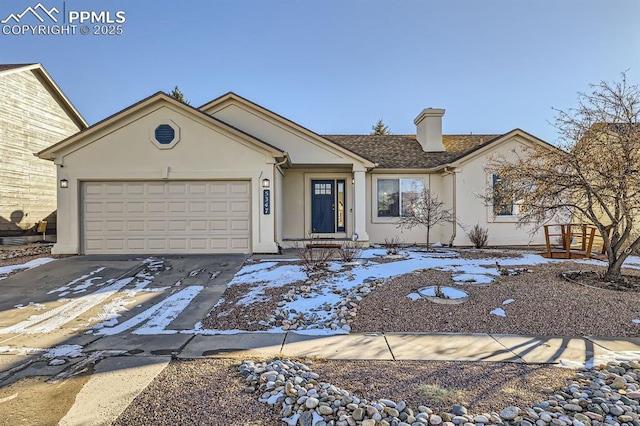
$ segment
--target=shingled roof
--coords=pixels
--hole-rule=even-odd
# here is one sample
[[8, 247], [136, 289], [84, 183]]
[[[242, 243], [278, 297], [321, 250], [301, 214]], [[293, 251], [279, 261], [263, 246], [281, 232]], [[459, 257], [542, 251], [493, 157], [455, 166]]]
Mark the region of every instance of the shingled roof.
[[10, 70], [11, 69], [18, 68], [30, 65], [34, 65], [32, 64], [0, 64], [0, 71]]
[[429, 169], [438, 167], [457, 160], [490, 143], [502, 135], [488, 135], [443, 135], [444, 152], [424, 152], [415, 135], [324, 135], [324, 137], [369, 160], [378, 164], [378, 168], [399, 169], [417, 169], [422, 168]]

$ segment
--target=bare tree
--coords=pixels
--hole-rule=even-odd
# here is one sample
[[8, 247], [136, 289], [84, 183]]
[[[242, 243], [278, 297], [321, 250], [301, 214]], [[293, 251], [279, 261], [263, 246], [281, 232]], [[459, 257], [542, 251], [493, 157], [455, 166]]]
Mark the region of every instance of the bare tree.
[[640, 246], [639, 228], [640, 212], [640, 125], [638, 121], [640, 113], [640, 88], [627, 82], [624, 72], [620, 81], [599, 83], [591, 86], [590, 93], [579, 93], [577, 108], [566, 111], [557, 110], [555, 125], [560, 135], [560, 149], [538, 146], [518, 154], [514, 152], [514, 158], [496, 158], [487, 168], [509, 184], [501, 188], [500, 198], [515, 200], [519, 207], [519, 223], [542, 223], [558, 218], [569, 217], [590, 222], [598, 229], [603, 239], [608, 263], [608, 268], [603, 278], [608, 281], [622, 280], [621, 266], [630, 253]]
[[404, 210], [398, 223], [398, 227], [407, 229], [411, 229], [417, 226], [422, 226], [426, 228], [426, 239], [427, 249], [429, 248], [430, 238], [430, 231], [436, 225], [445, 222], [451, 223], [454, 220], [450, 209], [444, 209], [444, 203], [438, 199], [437, 195], [433, 194], [427, 189], [423, 189], [419, 196], [414, 200], [408, 208]]

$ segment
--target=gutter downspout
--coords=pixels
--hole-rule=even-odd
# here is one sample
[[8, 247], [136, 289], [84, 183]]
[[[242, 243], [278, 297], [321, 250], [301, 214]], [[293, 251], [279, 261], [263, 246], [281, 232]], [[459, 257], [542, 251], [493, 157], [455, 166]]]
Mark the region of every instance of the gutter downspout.
[[444, 168], [444, 173], [452, 175], [452, 185], [453, 194], [452, 217], [452, 232], [451, 236], [449, 240], [449, 247], [452, 247], [457, 234], [457, 178], [454, 166], [453, 167], [448, 166]]
[[[287, 152], [283, 152], [284, 156], [283, 160], [274, 164], [275, 171], [277, 171], [284, 178], [284, 173], [281, 166], [290, 161], [289, 157]], [[281, 212], [274, 209], [275, 214], [273, 215], [274, 225], [274, 236], [278, 236], [278, 220], [276, 217], [276, 215], [280, 216]], [[276, 244], [278, 247], [278, 253], [282, 255], [282, 248], [277, 240]], [[282, 197], [282, 194], [276, 194], [275, 200], [278, 197]], [[275, 186], [275, 180], [274, 183]]]

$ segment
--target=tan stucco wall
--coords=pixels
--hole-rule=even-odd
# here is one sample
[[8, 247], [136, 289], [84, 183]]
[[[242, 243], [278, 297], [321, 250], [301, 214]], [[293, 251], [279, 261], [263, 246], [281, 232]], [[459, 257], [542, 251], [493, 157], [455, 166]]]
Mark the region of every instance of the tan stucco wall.
[[[503, 142], [490, 151], [479, 155], [466, 162], [462, 163], [458, 168], [457, 179], [457, 213], [459, 222], [469, 229], [477, 223], [488, 229], [489, 233], [488, 245], [514, 245], [541, 244], [545, 241], [543, 232], [537, 232], [533, 237], [528, 234], [534, 228], [533, 224], [522, 227], [517, 226], [517, 221], [515, 217], [494, 217], [492, 206], [486, 204], [482, 198], [491, 182], [491, 176], [486, 172], [485, 168], [491, 156], [501, 154], [507, 159], [514, 158], [513, 150], [519, 151], [525, 146], [531, 146], [531, 142], [517, 136]], [[463, 230], [458, 228], [457, 236], [454, 245], [470, 245], [471, 243]]]
[[244, 131], [256, 136], [265, 141], [288, 153], [292, 163], [297, 164], [325, 164], [329, 165], [336, 164], [348, 164], [353, 163], [353, 159], [349, 159], [346, 155], [299, 131], [267, 116], [235, 104], [230, 104], [214, 112], [213, 116]]
[[[252, 191], [252, 252], [277, 252], [275, 241], [275, 221], [273, 213], [265, 216], [262, 211], [262, 193], [261, 180], [267, 178], [274, 182], [274, 159], [268, 152], [208, 121], [163, 102], [159, 104], [154, 104], [99, 132], [73, 148], [57, 154], [58, 179], [68, 179], [70, 188], [58, 190], [59, 221], [58, 228], [58, 243], [54, 249], [58, 253], [78, 253], [81, 236], [79, 232], [80, 227], [79, 182], [93, 180], [160, 180], [164, 178], [171, 180], [212, 180], [221, 179], [250, 180]], [[154, 129], [169, 120], [180, 128], [180, 141], [171, 149], [159, 149], [151, 140]]]
[[[77, 132], [79, 128], [70, 117], [39, 78], [34, 71], [27, 70], [0, 75], [0, 148], [2, 152], [0, 159], [0, 192], [2, 201], [0, 205], [0, 233], [18, 233], [33, 226], [37, 222], [46, 218], [56, 210], [56, 168], [52, 162], [37, 158], [33, 154]], [[49, 223], [49, 229], [53, 228], [54, 223]]]

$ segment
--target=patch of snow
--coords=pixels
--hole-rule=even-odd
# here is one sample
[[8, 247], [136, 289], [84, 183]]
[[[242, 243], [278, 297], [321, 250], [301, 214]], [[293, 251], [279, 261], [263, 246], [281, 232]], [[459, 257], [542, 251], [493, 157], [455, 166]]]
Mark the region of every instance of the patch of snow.
[[133, 280], [132, 276], [117, 281], [109, 286], [101, 288], [93, 293], [76, 298], [65, 304], [38, 315], [32, 315], [28, 319], [7, 327], [0, 328], [0, 334], [19, 333], [27, 334], [42, 333], [48, 333], [53, 331], [76, 318], [85, 312], [91, 309], [110, 297]]
[[501, 308], [496, 308], [489, 312], [492, 314], [501, 317], [505, 317], [507, 316], [505, 311]]
[[0, 276], [7, 275], [16, 271], [34, 268], [56, 260], [52, 258], [44, 258], [39, 258], [26, 262], [22, 264], [12, 265], [0, 267]]
[[153, 334], [174, 334], [178, 332], [174, 330], [167, 330], [168, 325], [175, 319], [204, 288], [201, 286], [189, 286], [177, 292], [130, 319], [114, 327], [101, 329], [95, 334], [108, 335], [114, 335], [130, 329], [144, 322], [144, 325], [133, 331], [133, 334], [140, 334], [144, 335]]
[[307, 280], [307, 276], [300, 265], [296, 265], [287, 264], [269, 269], [255, 271], [248, 273], [235, 276], [227, 286], [231, 286], [241, 284], [254, 284], [260, 282], [265, 282], [267, 286], [273, 288], [280, 287], [299, 281]]
[[485, 285], [494, 282], [494, 278], [490, 276], [482, 274], [471, 274], [464, 273], [460, 274], [456, 274], [452, 275], [452, 279], [459, 284], [468, 284]]
[[[449, 299], [461, 299], [468, 296], [467, 292], [450, 287], [444, 286], [440, 286], [439, 290], [443, 297]], [[424, 297], [436, 297], [438, 290], [437, 286], [427, 286], [429, 287], [424, 287], [418, 290], [419, 294]]]
[[421, 299], [421, 296], [417, 293], [409, 293], [406, 297], [412, 300], [413, 301]]
[[46, 359], [47, 358], [51, 359], [61, 357], [69, 357], [74, 358], [82, 356], [83, 347], [79, 345], [61, 345], [47, 350], [43, 355]]
[[264, 289], [265, 290], [266, 286], [259, 286], [245, 293], [243, 297], [236, 301], [236, 306], [246, 306], [250, 304], [269, 301], [271, 298], [265, 295]]
[[50, 366], [57, 366], [65, 364], [66, 362], [65, 360], [58, 358], [54, 358], [47, 364]]
[[88, 274], [86, 274], [73, 280], [64, 286], [51, 290], [46, 294], [58, 293], [69, 290], [75, 290], [89, 287], [89, 285], [80, 284], [76, 287], [73, 287], [75, 284], [81, 281], [86, 282], [85, 280], [89, 281], [92, 285], [91, 280], [94, 279], [99, 279], [102, 277], [90, 278], [94, 275], [106, 269], [106, 267], [100, 267], [93, 271]]
[[634, 319], [633, 318], [632, 323], [639, 324], [640, 324], [640, 319]]
[[507, 299], [502, 302], [502, 304], [503, 306], [515, 302], [515, 299]]
[[386, 249], [378, 248], [371, 248], [367, 249], [363, 249], [359, 257], [359, 258], [364, 259], [374, 259], [380, 257], [386, 256], [388, 254], [387, 253]]

